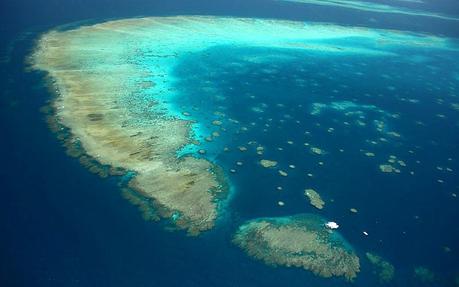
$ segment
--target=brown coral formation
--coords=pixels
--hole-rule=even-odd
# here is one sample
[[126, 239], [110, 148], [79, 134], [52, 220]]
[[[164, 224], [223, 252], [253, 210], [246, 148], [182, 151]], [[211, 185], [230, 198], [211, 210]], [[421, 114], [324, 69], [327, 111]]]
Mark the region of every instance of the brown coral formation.
[[[210, 229], [215, 223], [218, 208], [217, 195], [223, 192], [223, 179], [214, 172], [219, 169], [207, 160], [190, 157], [176, 158], [175, 152], [190, 142], [190, 122], [176, 118], [164, 117], [151, 111], [147, 112], [136, 106], [135, 109], [124, 103], [134, 95], [142, 94], [144, 87], [135, 83], [149, 76], [149, 72], [127, 61], [131, 53], [125, 43], [134, 35], [119, 33], [117, 29], [146, 24], [142, 21], [134, 22], [109, 22], [67, 31], [52, 31], [42, 36], [31, 59], [32, 67], [47, 73], [56, 95], [53, 104], [55, 122], [67, 128], [69, 132], [66, 142], [78, 141], [84, 154], [71, 148], [67, 149], [71, 155], [80, 157], [82, 164], [106, 177], [109, 169], [132, 171], [135, 175], [128, 185], [144, 197], [153, 201], [159, 216], [169, 218], [174, 214], [174, 222], [177, 227], [194, 234]], [[107, 166], [107, 173], [97, 166]]]
[[259, 161], [261, 162], [260, 163], [263, 167], [268, 168], [274, 167], [278, 165], [277, 161], [263, 159]]
[[348, 243], [337, 232], [326, 229], [324, 225], [325, 220], [315, 215], [309, 214], [296, 215], [298, 216], [271, 218], [262, 218], [249, 221], [241, 226], [235, 236], [233, 241], [251, 256], [261, 260], [270, 265], [277, 266], [298, 267], [303, 268], [323, 277], [342, 276], [349, 280], [353, 280], [357, 275], [360, 270], [359, 258], [355, 254], [349, 247]]

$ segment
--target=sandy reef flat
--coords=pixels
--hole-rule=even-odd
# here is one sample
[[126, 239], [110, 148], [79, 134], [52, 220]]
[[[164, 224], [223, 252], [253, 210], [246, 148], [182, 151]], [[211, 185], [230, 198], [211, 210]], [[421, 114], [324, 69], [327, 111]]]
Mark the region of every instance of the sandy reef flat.
[[317, 275], [324, 277], [342, 276], [349, 280], [353, 280], [357, 275], [360, 270], [360, 264], [359, 259], [352, 250], [344, 238], [335, 231], [327, 230], [324, 224], [326, 221], [322, 218], [316, 215], [310, 214], [295, 215], [297, 216], [269, 218], [262, 218], [249, 221], [240, 227], [233, 241], [251, 256], [271, 265], [275, 265], [300, 267], [310, 271]]

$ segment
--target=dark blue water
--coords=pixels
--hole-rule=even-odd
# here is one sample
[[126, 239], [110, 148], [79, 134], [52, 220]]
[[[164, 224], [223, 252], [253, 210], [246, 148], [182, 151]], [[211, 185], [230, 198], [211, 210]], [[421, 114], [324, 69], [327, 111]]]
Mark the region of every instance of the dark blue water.
[[[186, 96], [182, 96], [179, 105], [198, 108], [207, 112], [199, 121], [209, 123], [216, 118], [212, 111], [218, 110], [226, 114], [226, 118], [237, 119], [239, 124], [229, 123], [222, 125], [228, 130], [221, 140], [231, 151], [221, 153], [221, 144], [210, 143], [208, 149], [217, 148], [214, 152], [221, 165], [238, 170], [231, 178], [241, 192], [233, 200], [231, 209], [242, 219], [266, 216], [280, 216], [304, 212], [318, 212], [304, 200], [304, 188], [314, 188], [321, 191], [326, 202], [333, 200], [321, 214], [347, 224], [341, 231], [360, 251], [369, 250], [378, 251], [395, 264], [398, 273], [411, 272], [410, 267], [429, 262], [446, 274], [455, 272], [458, 252], [443, 253], [442, 246], [457, 246], [459, 233], [453, 222], [458, 218], [457, 201], [450, 194], [457, 189], [459, 181], [454, 173], [445, 174], [435, 169], [435, 164], [442, 162], [450, 165], [453, 170], [458, 168], [458, 162], [446, 160], [457, 155], [458, 135], [444, 132], [444, 130], [457, 130], [456, 121], [437, 121], [435, 113], [446, 112], [454, 120], [458, 115], [442, 107], [431, 106], [434, 99], [445, 95], [450, 75], [440, 78], [432, 76], [430, 70], [424, 68], [425, 63], [410, 63], [409, 55], [402, 59], [348, 57], [308, 53], [277, 51], [255, 48], [232, 49], [228, 47], [219, 47], [189, 58], [178, 68], [177, 77], [184, 80], [182, 86]], [[389, 114], [401, 114], [402, 120], [394, 119], [377, 111], [367, 112], [365, 122], [384, 119], [389, 129], [397, 129], [403, 136], [402, 140], [387, 137], [388, 143], [375, 145], [367, 141], [380, 139], [381, 134], [370, 124], [365, 127], [346, 127], [343, 122], [352, 120], [341, 112], [332, 111], [324, 112], [319, 116], [310, 115], [310, 105], [316, 102], [328, 103], [338, 101], [352, 101], [365, 105], [376, 105]], [[389, 177], [379, 171], [376, 164], [394, 154], [407, 163], [407, 168], [399, 175]], [[279, 161], [279, 168], [288, 172], [289, 176], [283, 179], [274, 171], [261, 168], [258, 164], [260, 157]], [[291, 58], [254, 64], [246, 61], [248, 56], [269, 57], [283, 55]], [[425, 103], [416, 106], [400, 101], [400, 94], [413, 95]], [[305, 142], [328, 151], [324, 156], [314, 155], [304, 146]], [[201, 88], [209, 81], [219, 87], [217, 92], [205, 93]], [[265, 146], [265, 155], [256, 157], [253, 152], [257, 145]], [[433, 59], [440, 70], [446, 71], [448, 63], [440, 59]], [[433, 128], [417, 128], [413, 119], [421, 120]], [[436, 92], [426, 91], [430, 80], [441, 89]], [[376, 153], [375, 159], [362, 156], [362, 150], [370, 150]], [[350, 207], [357, 207], [362, 215], [356, 216], [348, 212]], [[355, 70], [365, 75], [365, 82], [352, 74]], [[383, 81], [379, 70], [394, 78]], [[386, 88], [394, 84], [400, 91], [393, 93]], [[240, 153], [238, 146], [248, 146], [249, 152]], [[253, 111], [251, 107], [259, 107], [264, 105], [263, 112]], [[436, 182], [437, 177], [445, 178], [446, 185]], [[285, 201], [285, 207], [277, 207], [278, 200]], [[363, 229], [370, 233], [370, 237], [362, 236]], [[247, 132], [240, 132], [241, 126], [249, 127]], [[236, 165], [236, 160], [245, 163], [240, 167]], [[345, 68], [350, 75], [341, 75]], [[249, 141], [258, 141], [255, 145], [250, 146]], [[277, 185], [283, 187], [283, 191], [276, 190]], [[305, 173], [313, 173], [312, 179]], [[427, 51], [419, 50], [420, 56]], [[333, 134], [327, 131], [334, 127]], [[407, 171], [415, 171], [413, 176]], [[294, 165], [294, 170], [287, 166]]]
[[[320, 215], [341, 222], [341, 232], [354, 247], [362, 259], [362, 271], [355, 284], [359, 286], [377, 286], [379, 282], [364, 259], [365, 251], [374, 251], [395, 264], [396, 276], [392, 286], [424, 286], [411, 275], [415, 266], [423, 265], [433, 270], [439, 279], [428, 286], [454, 286], [453, 279], [459, 270], [459, 230], [455, 222], [459, 217], [457, 200], [450, 193], [459, 191], [457, 174], [435, 170], [436, 165], [458, 170], [458, 113], [435, 103], [440, 97], [448, 103], [453, 69], [448, 53], [438, 57], [426, 53], [431, 62], [349, 58], [345, 63], [324, 55], [288, 54], [294, 60], [265, 63], [248, 63], [243, 57], [287, 52], [247, 49], [240, 51], [225, 51], [225, 62], [219, 62], [222, 49], [206, 51], [206, 57], [199, 55], [185, 59], [176, 71], [190, 95], [177, 105], [199, 107], [202, 112], [201, 122], [211, 122], [215, 110], [221, 111], [244, 124], [226, 126], [229, 132], [208, 146], [209, 152], [225, 169], [236, 168], [237, 172], [229, 176], [236, 192], [228, 207], [228, 215], [214, 231], [192, 239], [179, 232], [166, 232], [162, 225], [143, 221], [140, 212], [121, 196], [118, 178], [101, 179], [91, 174], [74, 159], [67, 156], [61, 144], [49, 130], [40, 109], [51, 97], [44, 85], [42, 75], [25, 72], [25, 61], [38, 34], [54, 26], [81, 20], [115, 18], [142, 15], [188, 14], [209, 14], [272, 17], [413, 30], [453, 36], [459, 36], [459, 26], [446, 21], [393, 17], [333, 9], [263, 1], [197, 1], [192, 3], [137, 1], [4, 1], [0, 2], [2, 59], [0, 85], [1, 164], [0, 173], [2, 199], [0, 205], [0, 286], [345, 286], [349, 284], [340, 279], [321, 279], [301, 270], [269, 267], [250, 259], [230, 242], [232, 233], [243, 220], [261, 216], [279, 216], [305, 212], [318, 212], [309, 205], [303, 194], [305, 188], [316, 188], [327, 203]], [[381, 137], [370, 124], [360, 129], [344, 126], [343, 121], [352, 121], [337, 111], [325, 110], [318, 117], [310, 114], [310, 104], [346, 100], [376, 106], [391, 114], [401, 114], [401, 119], [387, 118], [388, 125], [404, 135], [389, 144], [374, 146], [367, 141]], [[265, 147], [265, 158], [275, 158], [290, 175], [286, 179], [257, 165], [258, 159], [248, 141], [256, 141]], [[408, 165], [399, 176], [382, 174], [376, 166], [394, 153]], [[214, 82], [225, 100], [209, 101], [208, 95], [199, 90], [196, 79]], [[458, 14], [457, 3], [444, 1], [426, 6], [443, 13]], [[328, 152], [322, 156], [312, 155], [304, 145], [305, 141]], [[364, 74], [366, 82], [339, 72], [346, 68]], [[382, 117], [380, 113], [369, 111], [366, 116], [369, 122]], [[268, 104], [262, 114], [250, 110], [261, 103]], [[402, 101], [403, 97], [420, 99], [418, 106]], [[360, 149], [376, 152], [376, 158], [364, 157]], [[423, 121], [430, 129], [418, 127], [408, 118]], [[392, 78], [386, 82], [379, 77], [381, 69]], [[236, 149], [243, 144], [253, 152], [242, 153]], [[388, 84], [396, 87], [396, 93], [388, 93]], [[231, 152], [221, 153], [222, 146], [230, 146]], [[351, 206], [360, 210], [357, 215], [349, 213]], [[236, 132], [243, 125], [250, 129], [246, 132]], [[437, 118], [438, 113], [445, 114], [447, 121]], [[451, 252], [443, 252], [443, 246], [451, 247]], [[279, 200], [286, 202], [284, 208], [277, 205]], [[264, 131], [265, 123], [269, 123], [269, 132]], [[244, 166], [236, 166], [235, 161], [242, 161]], [[276, 190], [277, 185], [283, 187], [282, 193]], [[301, 86], [297, 79], [307, 79]], [[326, 130], [334, 127], [332, 135]], [[442, 177], [444, 184], [436, 182]]]

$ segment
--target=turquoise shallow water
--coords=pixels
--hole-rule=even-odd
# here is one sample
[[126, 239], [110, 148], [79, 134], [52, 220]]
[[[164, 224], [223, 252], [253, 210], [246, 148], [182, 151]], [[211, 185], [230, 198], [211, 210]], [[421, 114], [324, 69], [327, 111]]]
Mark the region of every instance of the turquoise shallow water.
[[[90, 174], [75, 160], [68, 157], [47, 128], [39, 108], [51, 97], [43, 85], [42, 75], [23, 73], [24, 57], [29, 54], [35, 34], [16, 45], [10, 62], [2, 67], [2, 85], [9, 88], [2, 91], [1, 122], [3, 133], [4, 166], [0, 173], [4, 186], [0, 221], [3, 229], [1, 256], [1, 280], [8, 286], [284, 286], [287, 281], [289, 286], [352, 286], [341, 279], [322, 279], [300, 269], [267, 266], [250, 258], [230, 242], [232, 235], [245, 220], [269, 216], [286, 216], [307, 212], [315, 213], [340, 224], [340, 232], [361, 258], [362, 270], [353, 286], [381, 286], [365, 258], [365, 251], [373, 251], [391, 262], [396, 270], [395, 281], [385, 286], [454, 286], [453, 279], [457, 274], [459, 231], [454, 222], [459, 218], [456, 198], [452, 194], [458, 192], [458, 112], [450, 104], [458, 102], [458, 73], [457, 52], [449, 51], [434, 52], [413, 48], [398, 51], [402, 57], [336, 56], [332, 54], [253, 47], [219, 46], [182, 58], [173, 72], [177, 80], [176, 98], [166, 99], [177, 115], [186, 110], [196, 122], [196, 132], [204, 137], [217, 128], [210, 122], [220, 118], [226, 131], [209, 143], [201, 138], [207, 157], [224, 167], [232, 187], [232, 195], [216, 228], [198, 238], [189, 238], [180, 232], [166, 232], [165, 225], [143, 221], [139, 212], [119, 195], [118, 178], [103, 180]], [[394, 155], [406, 163], [399, 174], [384, 174], [377, 167]], [[315, 188], [326, 202], [325, 208], [320, 211], [311, 206], [303, 193], [305, 188]], [[424, 266], [436, 273], [436, 281], [425, 284], [412, 277], [414, 266]], [[264, 169], [257, 163], [260, 158], [277, 159], [280, 169], [289, 172], [287, 177], [281, 177], [275, 169]], [[309, 146], [321, 147], [327, 154], [317, 155], [310, 151]], [[266, 149], [262, 158], [255, 152], [259, 143]], [[378, 131], [374, 120], [386, 123], [383, 132]], [[382, 134], [391, 131], [399, 133], [401, 137]], [[349, 213], [351, 207], [359, 209], [357, 214]], [[376, 153], [374, 157], [364, 156], [367, 151]], [[238, 151], [239, 146], [248, 147], [246, 152]], [[380, 137], [387, 138], [388, 142], [378, 141]]]

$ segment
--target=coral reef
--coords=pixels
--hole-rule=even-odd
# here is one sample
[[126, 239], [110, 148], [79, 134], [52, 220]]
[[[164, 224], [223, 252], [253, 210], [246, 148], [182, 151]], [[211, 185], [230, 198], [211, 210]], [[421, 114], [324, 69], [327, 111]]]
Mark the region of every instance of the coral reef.
[[310, 204], [318, 209], [323, 209], [325, 203], [322, 199], [320, 195], [313, 189], [306, 189], [304, 193], [306, 197], [307, 196], [309, 198]]
[[379, 277], [380, 282], [382, 283], [386, 283], [392, 281], [394, 277], [395, 270], [393, 265], [379, 256], [373, 253], [367, 252], [366, 255], [367, 259], [373, 264]]
[[[200, 52], [219, 45], [293, 49], [361, 56], [397, 55], [398, 47], [409, 47], [450, 48], [450, 40], [426, 35], [359, 28], [342, 27], [335, 25], [311, 24], [306, 25], [302, 22], [224, 17], [177, 16], [123, 19], [65, 29], [56, 29], [42, 34], [30, 59], [31, 68], [46, 73], [52, 90], [55, 96], [50, 106], [53, 113], [47, 117], [50, 128], [58, 133], [58, 138], [63, 140], [69, 155], [79, 158], [80, 162], [92, 172], [104, 177], [129, 171], [134, 175], [129, 182], [129, 187], [151, 201], [158, 211], [158, 216], [170, 219], [176, 226], [194, 234], [210, 229], [215, 224], [225, 184], [218, 167], [205, 158], [206, 150], [201, 148], [196, 154], [199, 158], [188, 155], [177, 157], [177, 151], [197, 140], [192, 133], [193, 113], [175, 110], [168, 104], [181, 95], [176, 86], [174, 72], [177, 62], [191, 53]], [[223, 121], [214, 120], [212, 126], [222, 129]], [[209, 140], [222, 135], [217, 130]], [[339, 44], [348, 39], [352, 40], [344, 45]], [[278, 171], [283, 176], [287, 176], [286, 171]], [[241, 146], [240, 151], [247, 151], [246, 147]], [[377, 43], [385, 42], [384, 48]]]
[[338, 7], [356, 10], [374, 12], [381, 13], [398, 14], [406, 16], [415, 16], [428, 17], [446, 20], [459, 21], [459, 18], [452, 16], [426, 11], [416, 10], [403, 7], [399, 7], [390, 5], [376, 3], [368, 1], [344, 0], [279, 0], [281, 1], [294, 2], [298, 3], [307, 4]]
[[327, 221], [316, 215], [310, 214], [301, 214], [296, 216], [272, 218], [262, 218], [251, 220], [240, 226], [234, 238], [234, 243], [244, 250], [251, 256], [261, 260], [270, 265], [278, 265], [290, 267], [299, 267], [309, 270], [315, 274], [323, 277], [342, 276], [349, 280], [353, 280], [357, 275], [360, 270], [360, 266], [359, 259], [345, 240], [339, 233], [325, 228], [324, 223]]
[[261, 162], [260, 163], [263, 167], [268, 168], [277, 166], [277, 161], [275, 161], [263, 159], [259, 161]]

